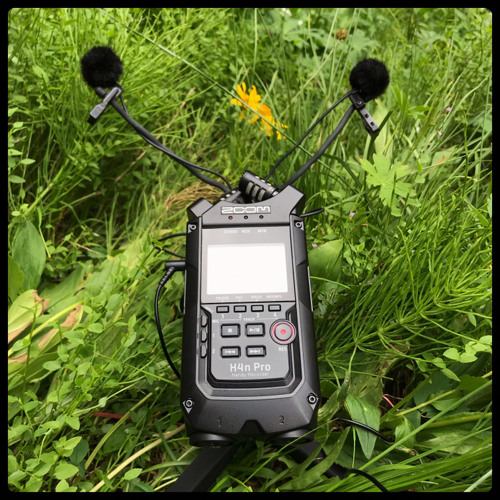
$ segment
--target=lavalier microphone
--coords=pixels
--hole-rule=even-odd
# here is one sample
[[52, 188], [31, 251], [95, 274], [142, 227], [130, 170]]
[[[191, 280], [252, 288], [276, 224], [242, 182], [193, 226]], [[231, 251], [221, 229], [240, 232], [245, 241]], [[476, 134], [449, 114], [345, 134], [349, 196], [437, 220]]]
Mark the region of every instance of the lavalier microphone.
[[365, 102], [367, 102], [378, 97], [384, 93], [388, 85], [390, 80], [387, 68], [384, 64], [376, 59], [370, 58], [358, 62], [351, 72], [349, 79], [352, 89], [357, 91]]
[[373, 58], [369, 58], [358, 62], [351, 72], [349, 79], [352, 88], [332, 106], [320, 116], [292, 148], [277, 161], [265, 179], [267, 181], [278, 165], [296, 149], [317, 124], [348, 96], [352, 103], [336, 128], [314, 155], [309, 158], [296, 173], [280, 186], [280, 190], [293, 183], [314, 163], [318, 160], [342, 130], [355, 110], [360, 114], [366, 131], [373, 137], [377, 135], [380, 129], [378, 125], [365, 107], [366, 102], [375, 99], [384, 93], [389, 83], [389, 74], [385, 64]]
[[349, 95], [351, 102], [362, 118], [366, 130], [371, 136], [375, 136], [380, 129], [366, 108], [365, 103], [380, 96], [385, 92], [390, 80], [387, 68], [383, 63], [376, 59], [369, 58], [361, 61], [352, 69], [349, 79], [352, 88], [355, 92]]
[[110, 47], [102, 46], [96, 46], [89, 50], [81, 59], [81, 64], [82, 76], [89, 86], [94, 88], [99, 87], [110, 88], [116, 85], [123, 72], [123, 66], [120, 59]]
[[[190, 171], [194, 175], [204, 182], [220, 189], [226, 193], [231, 192], [231, 186], [228, 180], [221, 175], [208, 168], [194, 164], [181, 157], [165, 146], [144, 127], [130, 116], [122, 96], [124, 90], [118, 82], [123, 72], [123, 63], [110, 46], [94, 46], [81, 58], [81, 65], [82, 77], [89, 86], [93, 88], [96, 94], [103, 100], [93, 108], [87, 121], [93, 126], [110, 104], [120, 114], [125, 121], [131, 125], [140, 136], [150, 144]], [[204, 175], [199, 171], [204, 171], [215, 175], [222, 179], [225, 185]], [[116, 102], [118, 97], [121, 103]], [[111, 89], [108, 91], [104, 88]]]
[[[94, 88], [95, 92], [104, 100], [95, 106], [90, 113], [88, 120], [90, 124], [95, 124], [110, 103], [122, 95], [123, 88], [117, 83], [123, 72], [123, 66], [120, 59], [110, 47], [102, 46], [96, 46], [91, 49], [82, 57], [81, 62], [82, 77], [90, 87]], [[104, 88], [110, 88], [109, 92], [105, 92]]]

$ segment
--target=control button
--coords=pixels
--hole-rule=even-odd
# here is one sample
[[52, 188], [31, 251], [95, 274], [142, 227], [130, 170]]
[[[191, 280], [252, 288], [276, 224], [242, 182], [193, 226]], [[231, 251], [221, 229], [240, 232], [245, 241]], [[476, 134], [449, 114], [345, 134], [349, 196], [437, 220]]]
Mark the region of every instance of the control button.
[[249, 336], [262, 336], [265, 334], [264, 329], [264, 325], [262, 324], [247, 324], [246, 327], [246, 335]]
[[281, 305], [279, 304], [271, 304], [268, 306], [268, 310], [272, 312], [273, 311], [281, 311]]
[[206, 327], [208, 323], [208, 316], [202, 313], [200, 323], [201, 327]]
[[283, 344], [287, 344], [293, 341], [296, 332], [294, 327], [289, 321], [281, 320], [274, 323], [271, 327], [271, 336], [276, 343]]
[[234, 357], [239, 357], [240, 355], [240, 347], [222, 347], [221, 350], [221, 355], [223, 358]]
[[216, 309], [217, 312], [220, 313], [228, 313], [229, 311], [229, 306], [217, 306]]
[[246, 349], [246, 353], [248, 357], [262, 357], [266, 355], [266, 351], [265, 346], [247, 346]]
[[200, 338], [201, 342], [206, 342], [208, 337], [208, 333], [206, 328], [202, 328], [201, 330], [201, 334]]
[[251, 307], [251, 311], [254, 312], [260, 312], [264, 311], [264, 306], [262, 305], [252, 305]]
[[205, 358], [207, 355], [207, 346], [205, 345], [201, 345], [200, 352], [200, 354], [201, 358]]
[[234, 307], [234, 312], [246, 312], [246, 308], [247, 309], [245, 305], [237, 305], [235, 306]]
[[226, 324], [221, 326], [221, 336], [224, 337], [237, 337], [241, 334], [240, 333], [239, 325], [230, 325]]

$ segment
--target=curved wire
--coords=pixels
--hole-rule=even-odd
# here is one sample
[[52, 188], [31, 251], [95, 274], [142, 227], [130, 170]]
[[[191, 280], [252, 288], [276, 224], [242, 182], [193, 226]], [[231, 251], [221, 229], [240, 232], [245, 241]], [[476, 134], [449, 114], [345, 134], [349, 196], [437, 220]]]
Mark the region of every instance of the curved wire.
[[317, 152], [287, 181], [277, 188], [280, 191], [297, 180], [309, 167], [319, 159], [329, 146], [342, 130], [351, 116], [355, 109], [354, 106], [351, 105], [346, 112], [337, 127], [333, 132], [327, 139]]
[[329, 108], [312, 124], [300, 139], [296, 142], [292, 148], [281, 157], [277, 161], [271, 169], [265, 179], [267, 181], [281, 162], [289, 156], [304, 140], [311, 131], [332, 111], [338, 106], [341, 102], [352, 94], [356, 92], [355, 90], [351, 90], [348, 92]]
[[[184, 159], [162, 144], [149, 131], [130, 116], [126, 107], [122, 108], [114, 98], [110, 103], [114, 108], [135, 130], [139, 135], [151, 145], [158, 149], [183, 166], [194, 175], [204, 182], [220, 189], [226, 193], [232, 192], [232, 187], [229, 181], [222, 175], [208, 168], [194, 164]], [[197, 170], [204, 171], [217, 176], [223, 180], [227, 186], [207, 177]], [[100, 87], [95, 87], [94, 89], [97, 95], [103, 98], [107, 95], [106, 91]]]

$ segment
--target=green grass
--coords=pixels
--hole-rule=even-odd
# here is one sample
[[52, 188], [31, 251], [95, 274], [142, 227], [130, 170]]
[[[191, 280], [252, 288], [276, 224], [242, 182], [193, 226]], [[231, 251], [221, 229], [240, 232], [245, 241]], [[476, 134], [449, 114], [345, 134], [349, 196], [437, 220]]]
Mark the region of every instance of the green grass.
[[[294, 184], [308, 195], [305, 212], [323, 206], [324, 212], [307, 220], [322, 398], [316, 437], [332, 462], [368, 472], [390, 491], [453, 492], [490, 490], [492, 483], [492, 276], [492, 23], [490, 11], [477, 9], [11, 9], [8, 21], [8, 243], [9, 269], [8, 484], [12, 491], [164, 491], [199, 453], [186, 438], [179, 402], [179, 384], [161, 353], [154, 320], [153, 299], [166, 256], [153, 248], [161, 236], [184, 231], [187, 206], [198, 198], [217, 199], [217, 190], [206, 186], [143, 141], [110, 109], [93, 128], [85, 120], [98, 99], [80, 78], [80, 57], [94, 45], [111, 44], [124, 62], [124, 95], [130, 114], [182, 157], [226, 175], [234, 185], [247, 168], [264, 177], [279, 157], [349, 88], [349, 71], [361, 58], [374, 57], [386, 63], [392, 80], [385, 94], [367, 106], [382, 129], [375, 142], [366, 134], [357, 115], [319, 161]], [[259, 441], [246, 443], [214, 485], [212, 491], [378, 491], [365, 477], [327, 478], [318, 466], [306, 470], [283, 450]], [[285, 142], [238, 117], [240, 108], [230, 103], [241, 81], [256, 88], [276, 120], [287, 125]], [[163, 294], [160, 309], [167, 344], [176, 364], [180, 365], [183, 277], [176, 273]], [[276, 171], [270, 180], [279, 186], [313, 154], [335, 127], [348, 105], [340, 105]], [[334, 418], [362, 420], [394, 440], [393, 445]], [[184, 253], [183, 238], [169, 240], [168, 249]], [[341, 28], [348, 31], [345, 39], [336, 38]]]

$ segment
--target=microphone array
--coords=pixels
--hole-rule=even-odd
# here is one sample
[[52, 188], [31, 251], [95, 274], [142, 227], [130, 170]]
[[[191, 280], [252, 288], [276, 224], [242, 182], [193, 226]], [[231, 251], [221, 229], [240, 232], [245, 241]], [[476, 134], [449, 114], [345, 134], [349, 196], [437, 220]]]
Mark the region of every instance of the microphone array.
[[[123, 72], [123, 64], [112, 48], [104, 46], [96, 46], [89, 50], [81, 59], [82, 76], [86, 82], [102, 100], [91, 111], [88, 120], [90, 124], [95, 124], [110, 104], [135, 129], [137, 133], [149, 143], [169, 156], [203, 181], [220, 189], [227, 194], [234, 191], [229, 181], [219, 174], [207, 168], [196, 165], [182, 158], [163, 145], [142, 126], [129, 115], [122, 97], [124, 89], [117, 83]], [[367, 132], [374, 138], [379, 132], [379, 127], [366, 108], [366, 103], [378, 97], [384, 93], [390, 81], [388, 70], [380, 60], [368, 58], [357, 63], [350, 73], [349, 80], [352, 89], [349, 91], [324, 113], [319, 118], [294, 145], [294, 146], [277, 161], [263, 181], [267, 181], [278, 165], [295, 150], [313, 129], [339, 104], [348, 97], [352, 104], [346, 112], [337, 127], [313, 156], [307, 160], [295, 174], [277, 189], [280, 190], [296, 181], [325, 151], [345, 126], [353, 112], [357, 111], [361, 118]], [[224, 183], [216, 181], [204, 175], [201, 170], [218, 176]]]

